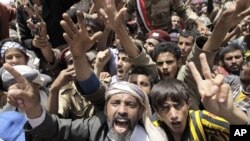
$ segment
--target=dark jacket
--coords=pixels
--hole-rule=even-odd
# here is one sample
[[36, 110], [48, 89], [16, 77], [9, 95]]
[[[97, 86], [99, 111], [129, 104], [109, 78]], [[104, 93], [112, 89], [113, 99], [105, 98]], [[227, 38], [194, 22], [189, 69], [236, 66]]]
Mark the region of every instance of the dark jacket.
[[65, 140], [74, 141], [89, 141], [87, 140], [96, 141], [107, 141], [109, 140], [107, 136], [109, 129], [104, 112], [105, 96], [104, 98], [105, 88], [104, 86], [100, 86], [100, 88], [94, 93], [90, 95], [83, 95], [86, 99], [90, 100], [97, 110], [97, 112], [94, 116], [90, 118], [86, 118], [78, 119], [73, 121], [70, 119], [59, 119], [57, 116], [53, 115], [49, 115], [47, 112], [45, 119], [43, 123], [37, 127], [33, 129], [31, 127], [27, 122], [24, 127], [24, 128], [26, 132], [33, 135], [37, 135], [44, 138], [45, 140], [54, 141], [61, 141]]

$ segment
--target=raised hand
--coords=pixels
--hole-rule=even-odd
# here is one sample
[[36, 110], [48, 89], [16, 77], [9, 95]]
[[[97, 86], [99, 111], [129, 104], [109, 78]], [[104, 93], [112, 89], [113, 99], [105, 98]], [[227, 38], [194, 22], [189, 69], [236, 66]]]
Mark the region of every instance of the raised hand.
[[59, 90], [61, 87], [67, 84], [71, 81], [74, 80], [75, 74], [74, 66], [72, 65], [69, 66], [69, 67], [61, 71], [60, 73], [54, 81], [51, 86], [51, 88], [55, 88]]
[[111, 75], [107, 72], [101, 72], [100, 75], [99, 80], [104, 83], [108, 85], [110, 81], [111, 77]]
[[35, 18], [37, 20], [43, 21], [43, 20], [40, 14], [40, 11], [37, 5], [35, 3], [34, 8], [32, 5], [26, 6], [28, 5], [24, 5], [24, 8], [25, 10], [28, 14], [29, 18]]
[[124, 22], [124, 20], [123, 22], [124, 16], [126, 12], [127, 8], [122, 8], [118, 11], [117, 11], [115, 3], [115, 0], [108, 0], [104, 6], [104, 7], [99, 10], [99, 11], [104, 22], [106, 27], [115, 31], [121, 27]]
[[249, 15], [250, 13], [250, 1], [248, 0], [236, 0], [236, 10], [238, 14], [238, 16], [244, 18], [244, 17]]
[[207, 62], [206, 57], [204, 53], [203, 53], [201, 54], [200, 55], [200, 61], [204, 78], [205, 79], [202, 78], [200, 74], [192, 61], [188, 65], [196, 82], [201, 96], [201, 100], [206, 110], [217, 115], [222, 117], [229, 121], [232, 124], [244, 124], [249, 123], [247, 114], [235, 106], [234, 106], [231, 89], [229, 85], [222, 82], [224, 77], [220, 74], [213, 77], [212, 76], [210, 69]]
[[8, 99], [8, 101], [10, 104], [19, 108], [26, 113], [27, 117], [30, 118], [34, 118], [39, 117], [42, 113], [42, 108], [40, 104], [39, 92], [39, 88], [38, 84], [35, 84], [31, 83], [18, 72], [10, 65], [6, 63], [3, 66], [5, 70], [6, 70], [13, 76], [16, 81], [16, 84], [11, 85], [8, 89], [7, 95]]
[[[41, 30], [39, 25], [38, 24], [38, 23], [43, 22], [44, 22], [41, 15], [40, 16], [40, 11], [37, 5], [35, 3], [34, 8], [32, 5], [26, 6], [28, 5], [24, 5], [24, 8], [27, 13], [28, 13], [28, 17], [29, 17], [27, 21], [27, 25], [28, 27], [31, 31], [33, 35], [37, 35], [40, 36], [40, 30]], [[47, 36], [47, 31], [46, 34], [45, 36]]]
[[46, 24], [43, 20], [41, 14], [40, 16], [40, 11], [37, 5], [35, 3], [34, 7], [31, 5], [29, 5], [29, 8], [26, 4], [24, 7], [25, 11], [28, 13], [29, 19], [27, 21], [27, 25], [31, 31], [34, 36], [33, 40], [32, 41], [32, 45], [37, 48], [41, 49], [45, 49], [46, 47], [50, 47], [51, 49], [50, 41], [49, 43], [49, 38], [47, 34], [47, 29]]
[[111, 50], [107, 49], [103, 51], [100, 51], [97, 53], [95, 67], [96, 67], [101, 70], [102, 70], [107, 63], [110, 59], [110, 51]]
[[38, 24], [36, 25], [39, 30], [38, 31], [39, 33], [35, 35], [34, 39], [32, 41], [33, 46], [38, 47], [36, 48], [44, 49], [46, 47], [51, 47], [50, 44], [47, 33], [46, 23], [44, 22], [38, 22], [40, 23], [36, 23]]
[[193, 62], [189, 63], [188, 65], [197, 84], [199, 92], [201, 96], [201, 100], [203, 104], [206, 109], [207, 110], [215, 114], [220, 115], [222, 110], [223, 111], [229, 111], [233, 109], [233, 102], [231, 94], [231, 90], [229, 85], [223, 83], [223, 79], [224, 79], [223, 75], [219, 74], [212, 78], [212, 74], [208, 64], [206, 58], [205, 54], [201, 54], [200, 57], [200, 61], [204, 78], [204, 80], [201, 75], [198, 71]]
[[96, 63], [95, 61], [94, 71], [97, 77], [100, 78], [101, 72], [102, 72], [104, 67], [110, 59], [111, 55], [110, 57], [110, 51], [111, 50], [107, 49], [103, 51], [99, 51], [96, 57]]
[[64, 13], [63, 15], [63, 19], [65, 19], [61, 21], [61, 25], [65, 32], [63, 35], [67, 43], [69, 44], [71, 53], [73, 57], [79, 57], [83, 55], [83, 53], [86, 53], [93, 45], [96, 41], [101, 35], [101, 32], [99, 32], [95, 33], [92, 37], [89, 37], [84, 21], [82, 14], [80, 11], [77, 11], [77, 24], [73, 23], [73, 22], [67, 13]]
[[227, 23], [231, 26], [231, 27], [236, 25], [248, 15], [250, 14], [250, 1], [248, 0], [236, 0], [236, 2], [224, 12], [224, 15], [226, 15], [226, 20], [229, 21], [231, 21]]

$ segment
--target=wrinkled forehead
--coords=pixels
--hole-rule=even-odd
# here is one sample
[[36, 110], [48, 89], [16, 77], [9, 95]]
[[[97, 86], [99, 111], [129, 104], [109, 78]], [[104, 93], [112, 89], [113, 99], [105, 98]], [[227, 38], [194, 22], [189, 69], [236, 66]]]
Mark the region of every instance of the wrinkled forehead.
[[140, 103], [138, 98], [132, 95], [132, 94], [121, 92], [122, 93], [118, 93], [113, 95], [108, 98], [110, 99], [107, 99], [108, 101], [113, 100], [118, 100], [129, 101], [136, 102]]

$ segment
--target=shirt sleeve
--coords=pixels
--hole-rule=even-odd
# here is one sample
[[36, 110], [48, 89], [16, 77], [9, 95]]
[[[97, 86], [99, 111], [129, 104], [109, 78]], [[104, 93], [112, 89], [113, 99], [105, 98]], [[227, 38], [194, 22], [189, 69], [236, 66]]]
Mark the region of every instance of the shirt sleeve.
[[81, 89], [84, 93], [85, 94], [87, 95], [93, 93], [98, 90], [98, 89], [100, 86], [100, 82], [99, 80], [93, 72], [92, 73], [88, 79], [83, 81], [77, 81], [77, 82], [79, 85]]
[[29, 119], [26, 115], [27, 120], [30, 124], [32, 128], [36, 128], [37, 127], [41, 124], [42, 124], [42, 123], [45, 119], [46, 112], [44, 108], [43, 107], [43, 112], [41, 116], [37, 118], [33, 119]]

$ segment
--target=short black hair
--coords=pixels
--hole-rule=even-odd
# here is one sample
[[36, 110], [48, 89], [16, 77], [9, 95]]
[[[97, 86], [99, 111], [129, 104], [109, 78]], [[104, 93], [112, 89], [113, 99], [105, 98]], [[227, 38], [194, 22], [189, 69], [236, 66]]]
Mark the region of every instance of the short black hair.
[[155, 111], [158, 111], [160, 107], [164, 104], [167, 99], [169, 99], [175, 102], [179, 103], [186, 102], [184, 103], [189, 103], [190, 97], [190, 95], [194, 94], [191, 88], [189, 88], [187, 84], [179, 80], [175, 79], [169, 79], [167, 80], [162, 80], [158, 82], [158, 83], [154, 85], [151, 91], [150, 96], [152, 104], [152, 108], [153, 107]]
[[219, 51], [219, 57], [222, 62], [224, 59], [225, 54], [233, 51], [240, 50], [242, 55], [243, 56], [244, 56], [244, 52], [243, 48], [235, 44], [232, 44], [228, 46], [223, 48]]
[[154, 75], [154, 73], [149, 69], [145, 66], [135, 66], [131, 69], [131, 73], [130, 71], [129, 75], [135, 74], [139, 74], [144, 75], [148, 77], [152, 88], [154, 84], [158, 81], [158, 77]]
[[160, 53], [169, 52], [173, 54], [176, 58], [178, 60], [180, 59], [181, 55], [181, 51], [179, 47], [178, 47], [176, 43], [170, 42], [163, 42], [159, 43], [155, 49], [152, 54], [152, 60], [156, 62], [156, 60], [158, 56]]
[[199, 34], [194, 32], [195, 31], [188, 30], [184, 30], [186, 31], [181, 32], [179, 38], [178, 37], [178, 41], [180, 37], [182, 37], [186, 38], [190, 36], [193, 37], [193, 44], [196, 38]]

